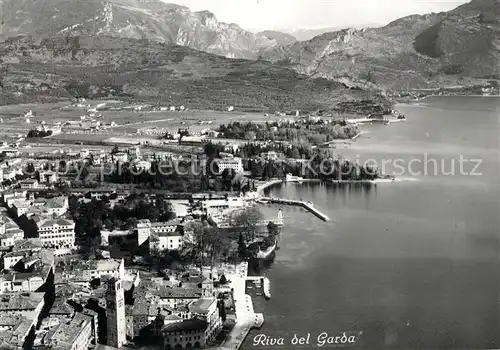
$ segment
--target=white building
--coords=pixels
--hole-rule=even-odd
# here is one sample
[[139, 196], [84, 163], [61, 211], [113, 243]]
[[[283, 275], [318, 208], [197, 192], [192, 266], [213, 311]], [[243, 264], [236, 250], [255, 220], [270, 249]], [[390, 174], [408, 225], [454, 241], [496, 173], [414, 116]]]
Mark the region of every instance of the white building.
[[[17, 228], [19, 229], [13, 229], [6, 232], [5, 231], [5, 230], [0, 235], [0, 247], [4, 248], [9, 247], [13, 247], [17, 241], [22, 240], [24, 237], [24, 233], [21, 229]], [[5, 228], [5, 224], [0, 224], [0, 233], [2, 230], [1, 231], [2, 226]]]
[[237, 157], [232, 157], [234, 158], [228, 158], [218, 159], [216, 160], [219, 170], [220, 174], [221, 173], [226, 169], [233, 169], [236, 173], [240, 173], [243, 172], [243, 166], [242, 159]]
[[147, 161], [135, 161], [133, 164], [133, 165], [137, 170], [141, 170], [146, 171], [150, 169], [151, 167], [151, 163]]
[[159, 251], [166, 250], [178, 250], [182, 248], [184, 237], [182, 233], [178, 231], [168, 232], [159, 233], [157, 236], [158, 241], [156, 243], [156, 247]]
[[201, 200], [201, 209], [206, 215], [211, 217], [216, 220], [222, 218], [223, 216], [236, 209], [243, 208], [246, 204], [245, 198], [241, 196], [237, 197], [230, 197], [223, 199], [207, 199]]
[[196, 318], [201, 319], [207, 322], [208, 326], [205, 333], [206, 340], [212, 340], [218, 334], [222, 327], [222, 322], [217, 305], [217, 299], [213, 297], [205, 297], [197, 300], [193, 302], [188, 306], [189, 310]]
[[133, 146], [135, 147], [130, 147], [128, 150], [129, 158], [133, 160], [139, 158], [141, 154], [139, 146]]
[[74, 248], [75, 242], [75, 224], [72, 220], [60, 219], [53, 220], [49, 218], [48, 220], [44, 220], [38, 223], [38, 235], [41, 240], [44, 247], [59, 248]]
[[166, 222], [156, 222], [152, 223], [148, 220], [139, 220], [137, 224], [138, 238], [138, 245], [141, 245], [152, 236], [154, 237], [149, 243], [150, 249], [155, 249], [162, 250], [169, 249], [178, 250], [182, 245], [183, 236], [178, 230], [178, 226], [182, 223], [177, 219]]
[[65, 214], [69, 207], [69, 202], [67, 197], [61, 196], [62, 197], [57, 197], [51, 198], [46, 200], [44, 207], [45, 212], [46, 211], [47, 215], [50, 215], [61, 216]]
[[8, 202], [8, 206], [12, 208], [17, 216], [18, 217], [23, 215], [27, 213], [31, 207], [31, 202], [25, 199], [9, 199]]
[[[40, 276], [35, 274], [25, 273], [12, 273], [6, 274], [0, 276], [0, 293], [15, 292], [34, 292], [38, 290], [45, 282], [44, 278]], [[11, 267], [15, 265], [14, 263]]]
[[75, 272], [84, 280], [90, 281], [94, 279], [99, 279], [105, 276], [110, 276], [114, 278], [123, 279], [125, 274], [124, 259], [104, 259], [102, 260], [94, 260], [83, 262], [75, 266]]
[[43, 171], [39, 172], [39, 179], [41, 183], [50, 183], [48, 184], [56, 183], [58, 179], [57, 173], [53, 171]]
[[39, 184], [37, 180], [33, 179], [28, 179], [21, 181], [20, 185], [21, 187], [21, 189], [35, 189], [39, 187]]
[[124, 163], [128, 161], [128, 154], [124, 152], [119, 152], [112, 155], [113, 159], [115, 162], [118, 161]]
[[3, 192], [2, 194], [2, 198], [5, 204], [6, 202], [7, 204], [7, 200], [11, 198], [24, 198], [24, 200], [27, 196], [27, 191], [25, 190], [13, 189], [15, 190], [8, 190]]

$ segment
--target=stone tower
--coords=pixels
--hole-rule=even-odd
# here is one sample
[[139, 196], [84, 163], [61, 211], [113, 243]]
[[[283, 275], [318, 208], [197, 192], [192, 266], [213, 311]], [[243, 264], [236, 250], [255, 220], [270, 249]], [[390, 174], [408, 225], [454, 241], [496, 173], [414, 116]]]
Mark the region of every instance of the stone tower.
[[126, 324], [124, 292], [122, 281], [121, 279], [112, 278], [107, 281], [106, 302], [107, 330], [107, 345], [115, 347], [122, 347], [126, 342]]

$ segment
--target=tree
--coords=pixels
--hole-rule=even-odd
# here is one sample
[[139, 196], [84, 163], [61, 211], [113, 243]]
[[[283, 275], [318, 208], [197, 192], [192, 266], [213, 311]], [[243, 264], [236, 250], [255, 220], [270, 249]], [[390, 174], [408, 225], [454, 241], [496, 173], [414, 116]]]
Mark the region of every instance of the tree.
[[235, 226], [240, 227], [240, 232], [242, 233], [243, 237], [247, 243], [251, 241], [255, 240], [255, 236], [257, 229], [258, 224], [262, 219], [262, 215], [260, 211], [255, 207], [250, 207], [250, 208], [240, 211], [234, 214], [232, 218], [232, 221]]
[[115, 144], [111, 152], [111, 154], [114, 154], [119, 153], [119, 149], [117, 144]]
[[208, 158], [212, 159], [212, 158], [216, 157], [217, 153], [216, 147], [210, 142], [206, 144], [204, 148], [204, 151]]
[[251, 176], [255, 178], [262, 178], [264, 168], [258, 160], [253, 160], [250, 166]]
[[26, 167], [26, 174], [31, 175], [31, 176], [35, 174], [35, 168], [32, 162], [29, 162]]
[[267, 226], [268, 234], [268, 235], [272, 242], [275, 242], [276, 237], [279, 233], [279, 228], [274, 222], [270, 221], [269, 222]]

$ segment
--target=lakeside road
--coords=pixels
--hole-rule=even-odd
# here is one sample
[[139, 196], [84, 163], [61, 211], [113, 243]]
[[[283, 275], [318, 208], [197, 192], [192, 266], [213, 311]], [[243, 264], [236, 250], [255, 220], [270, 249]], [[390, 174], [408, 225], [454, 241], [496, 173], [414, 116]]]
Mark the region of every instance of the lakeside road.
[[263, 315], [260, 313], [255, 313], [253, 307], [252, 298], [246, 292], [246, 284], [248, 268], [248, 262], [244, 262], [235, 267], [229, 266], [225, 266], [223, 269], [226, 276], [229, 282], [229, 286], [233, 289], [236, 317], [236, 323], [226, 338], [226, 340], [218, 347], [211, 348], [211, 349], [230, 350], [239, 349], [243, 343], [246, 337], [252, 328], [262, 325], [263, 321]]

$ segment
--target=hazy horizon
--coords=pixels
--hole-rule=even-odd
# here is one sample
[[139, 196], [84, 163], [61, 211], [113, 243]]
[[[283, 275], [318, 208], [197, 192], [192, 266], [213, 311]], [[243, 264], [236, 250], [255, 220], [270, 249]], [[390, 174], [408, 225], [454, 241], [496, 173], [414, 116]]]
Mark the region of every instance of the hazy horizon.
[[402, 17], [414, 14], [423, 14], [450, 10], [470, 1], [464, 0], [448, 0], [430, 1], [408, 0], [271, 0], [162, 0], [162, 1], [186, 6], [195, 11], [207, 10], [214, 13], [219, 21], [234, 23], [250, 31], [269, 30], [278, 30], [291, 32], [300, 29], [315, 29], [332, 27], [336, 28], [374, 26], [380, 26]]

